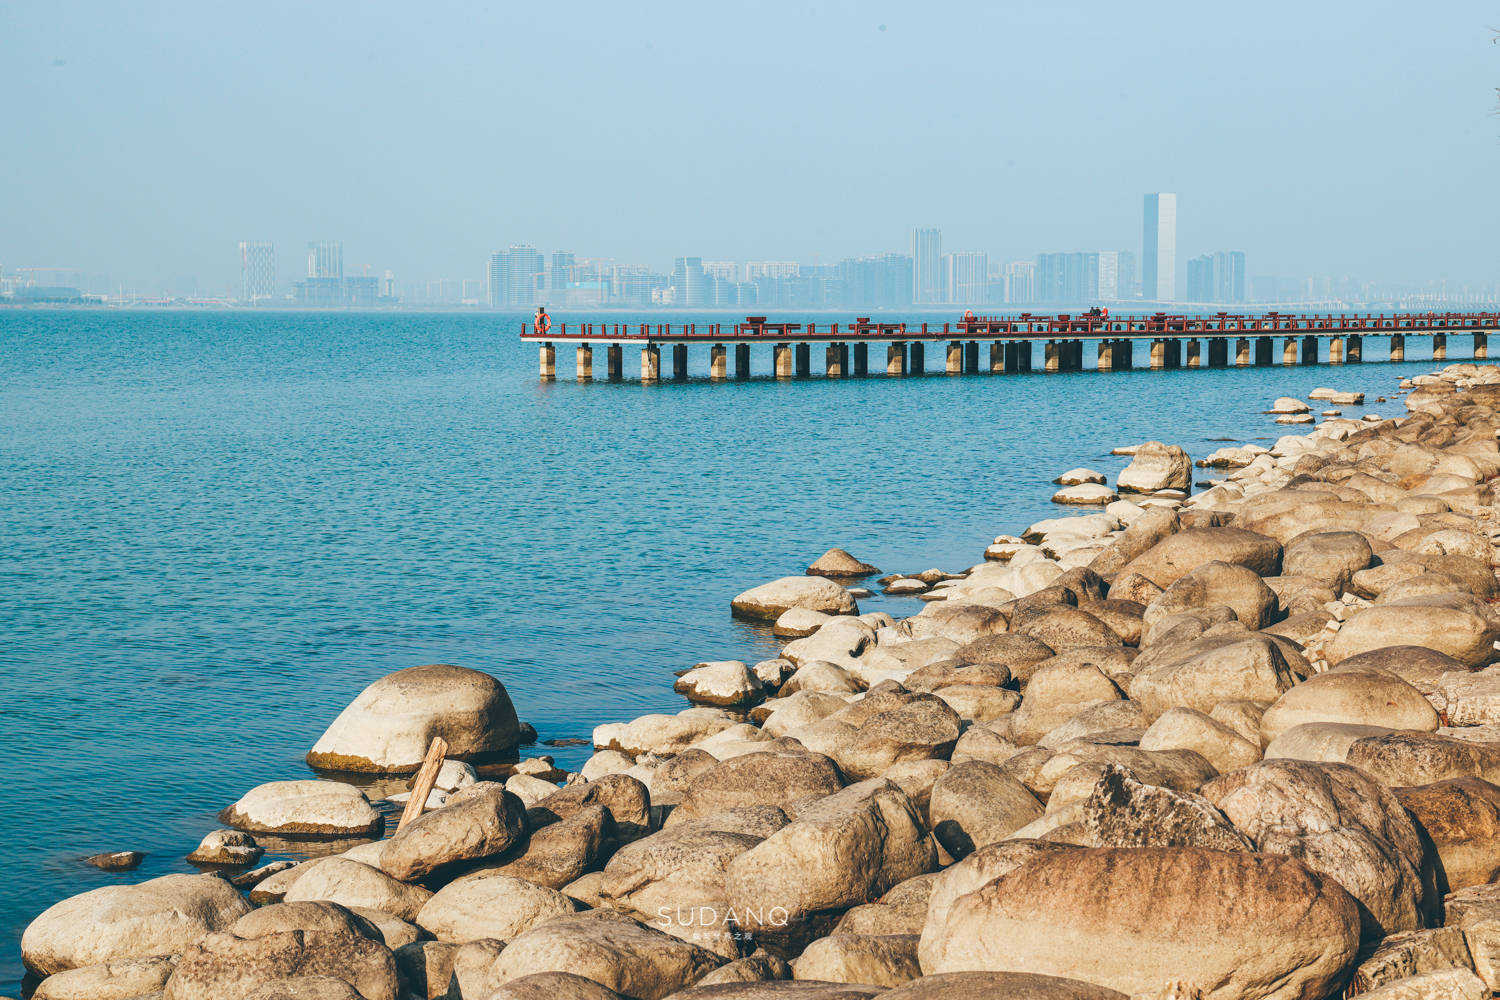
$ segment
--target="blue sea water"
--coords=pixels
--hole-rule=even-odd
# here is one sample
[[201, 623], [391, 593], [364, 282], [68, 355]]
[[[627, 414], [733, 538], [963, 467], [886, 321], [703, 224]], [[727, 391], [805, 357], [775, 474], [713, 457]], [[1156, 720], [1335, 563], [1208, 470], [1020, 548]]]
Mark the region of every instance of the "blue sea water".
[[[0, 312], [0, 813], [6, 820], [0, 839], [0, 993], [20, 978], [19, 937], [28, 920], [52, 902], [96, 886], [191, 870], [181, 858], [216, 824], [215, 812], [261, 781], [309, 775], [301, 757], [341, 708], [375, 677], [409, 665], [450, 661], [495, 673], [542, 739], [587, 736], [595, 724], [684, 707], [671, 690], [673, 672], [705, 658], [760, 658], [775, 648], [764, 631], [731, 622], [727, 601], [742, 589], [801, 569], [832, 544], [890, 571], [971, 566], [994, 535], [1064, 511], [1048, 504], [1051, 477], [1078, 465], [1118, 471], [1111, 447], [1157, 437], [1201, 457], [1225, 439], [1269, 441], [1284, 431], [1260, 413], [1275, 398], [1327, 385], [1379, 394], [1432, 362], [1383, 363], [1385, 343], [1367, 340], [1364, 366], [782, 382], [576, 385], [570, 350], [559, 350], [558, 383], [538, 382], [536, 348], [518, 342], [520, 315], [43, 310]], [[111, 876], [81, 864], [83, 855], [118, 848], [149, 852], [138, 872]], [[919, 605], [877, 597], [865, 606], [912, 614]], [[588, 749], [539, 749], [576, 768]], [[1349, 412], [1400, 412], [1399, 403], [1373, 404]], [[662, 317], [597, 316], [590, 321], [661, 321]], [[1430, 357], [1428, 342], [1412, 337], [1407, 352]], [[706, 375], [706, 351], [697, 349], [692, 370]], [[941, 369], [941, 350], [928, 348], [928, 367]]]

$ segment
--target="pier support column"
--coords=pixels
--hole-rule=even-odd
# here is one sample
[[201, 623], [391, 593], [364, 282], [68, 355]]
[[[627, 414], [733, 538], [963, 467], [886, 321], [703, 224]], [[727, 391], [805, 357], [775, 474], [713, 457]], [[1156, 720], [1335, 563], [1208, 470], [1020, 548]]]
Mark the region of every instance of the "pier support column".
[[796, 376], [800, 378], [810, 377], [810, 345], [805, 343], [795, 345]]
[[1189, 339], [1186, 343], [1186, 366], [1189, 368], [1198, 368], [1202, 366], [1201, 351], [1201, 345], [1199, 339]]
[[583, 382], [592, 381], [593, 375], [592, 363], [593, 359], [593, 350], [591, 345], [581, 343], [576, 350], [576, 376], [578, 381]]
[[1347, 338], [1346, 345], [1345, 359], [1347, 364], [1357, 364], [1362, 362], [1362, 337], [1358, 335], [1351, 335]]
[[1113, 355], [1114, 351], [1114, 343], [1109, 340], [1100, 340], [1097, 346], [1097, 370], [1101, 372], [1108, 372], [1113, 371], [1114, 367]]
[[925, 375], [925, 343], [919, 341], [910, 343], [910, 354], [907, 373], [915, 375]]
[[1134, 366], [1133, 360], [1134, 350], [1134, 340], [1123, 338], [1114, 342], [1112, 353], [1112, 361], [1116, 370], [1132, 370]]
[[1487, 349], [1487, 332], [1475, 332], [1474, 337], [1473, 359], [1478, 360], [1487, 360], [1488, 356]]
[[950, 341], [946, 348], [945, 371], [947, 375], [957, 375], [962, 374], [963, 362], [963, 343], [959, 341]]
[[1432, 337], [1433, 349], [1433, 361], [1447, 361], [1447, 355], [1446, 334], [1442, 333], [1434, 333]]
[[1306, 365], [1316, 365], [1319, 361], [1319, 341], [1317, 336], [1311, 335], [1303, 337], [1302, 347], [1301, 364]]
[[1270, 366], [1273, 362], [1273, 338], [1269, 336], [1255, 337], [1255, 357], [1254, 362], [1256, 366]]
[[1044, 371], [1047, 373], [1054, 373], [1058, 371], [1060, 367], [1060, 355], [1058, 342], [1049, 340], [1045, 343], [1044, 350]]
[[710, 379], [714, 381], [720, 381], [727, 378], [727, 351], [725, 345], [710, 345]]
[[992, 341], [989, 345], [989, 366], [988, 371], [992, 374], [1002, 374], [1006, 371], [1005, 360], [1005, 345], [999, 341]]
[[1297, 338], [1293, 337], [1286, 337], [1284, 343], [1282, 362], [1283, 366], [1291, 366], [1297, 364]]
[[1399, 362], [1404, 361], [1404, 335], [1398, 334], [1391, 335], [1389, 360], [1393, 362]]
[[1330, 339], [1329, 350], [1329, 356], [1328, 360], [1330, 365], [1342, 365], [1344, 362], [1344, 339], [1341, 337], [1334, 337]]
[[825, 372], [827, 378], [842, 378], [844, 373], [842, 345], [835, 343], [829, 343], [825, 351]]
[[906, 345], [903, 341], [888, 344], [886, 372], [888, 376], [904, 376], [906, 372]]
[[773, 344], [774, 372], [776, 378], [781, 379], [791, 378], [793, 374], [793, 354], [792, 345], [788, 344]]
[[1071, 358], [1072, 370], [1081, 372], [1084, 368], [1084, 343], [1081, 339], [1071, 342]]
[[654, 383], [660, 381], [660, 368], [661, 362], [659, 346], [649, 345], [642, 348], [641, 359], [641, 381], [647, 383]]
[[1030, 373], [1033, 369], [1033, 362], [1034, 346], [1032, 341], [1022, 341], [1017, 344], [1017, 371], [1023, 373]]
[[1003, 344], [1004, 364], [1004, 372], [1013, 374], [1021, 371], [1021, 344], [1017, 342], [1008, 342]]
[[1167, 367], [1173, 369], [1178, 369], [1182, 367], [1183, 357], [1183, 341], [1174, 339], [1167, 341], [1166, 352], [1166, 357]]
[[735, 349], [735, 380], [747, 380], [750, 376], [750, 344], [736, 344]]
[[675, 344], [673, 348], [673, 377], [675, 381], [685, 381], [688, 376], [688, 349], [686, 344]]
[[853, 372], [855, 376], [868, 376], [868, 343], [861, 342], [855, 344], [853, 350]]
[[555, 349], [552, 343], [543, 343], [540, 348], [540, 378], [545, 381], [555, 380]]
[[617, 344], [607, 345], [606, 352], [607, 380], [613, 382], [620, 382], [623, 377], [623, 350], [621, 345]]
[[1238, 367], [1248, 367], [1251, 363], [1251, 346], [1249, 338], [1237, 338], [1236, 343], [1235, 365]]
[[970, 341], [965, 343], [964, 352], [964, 374], [977, 374], [980, 368], [979, 357], [979, 345], [977, 341]]
[[1150, 356], [1150, 366], [1153, 371], [1166, 369], [1167, 365], [1167, 341], [1159, 339], [1151, 341]]

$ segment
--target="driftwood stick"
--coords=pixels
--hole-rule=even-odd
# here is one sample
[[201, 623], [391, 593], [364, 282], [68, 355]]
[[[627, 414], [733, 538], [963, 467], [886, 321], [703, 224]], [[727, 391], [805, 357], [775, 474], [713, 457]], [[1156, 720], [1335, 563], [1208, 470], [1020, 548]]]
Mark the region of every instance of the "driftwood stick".
[[398, 825], [398, 830], [407, 823], [419, 817], [424, 810], [427, 799], [434, 785], [448, 749], [448, 744], [440, 737], [434, 737], [428, 751], [425, 759], [415, 778], [411, 793]]

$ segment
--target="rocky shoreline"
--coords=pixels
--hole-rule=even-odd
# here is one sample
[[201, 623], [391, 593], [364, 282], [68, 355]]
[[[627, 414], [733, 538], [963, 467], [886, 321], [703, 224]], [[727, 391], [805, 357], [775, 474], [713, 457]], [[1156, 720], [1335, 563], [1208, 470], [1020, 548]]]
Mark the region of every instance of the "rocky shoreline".
[[[1406, 382], [1405, 418], [1331, 419], [1273, 445], [1222, 448], [1197, 463], [1218, 478], [1196, 493], [1190, 456], [1170, 443], [1138, 444], [1115, 484], [1086, 468], [1061, 474], [1056, 501], [1101, 508], [997, 538], [973, 568], [882, 576], [884, 592], [923, 602], [910, 618], [859, 611], [875, 568], [833, 549], [806, 571], [734, 597], [734, 614], [767, 624], [784, 645], [775, 660], [700, 662], [675, 681], [691, 708], [597, 727], [592, 758], [574, 775], [537, 756], [499, 770], [485, 764], [528, 740], [500, 679], [452, 665], [417, 666], [379, 679], [356, 698], [308, 753], [309, 765], [380, 780], [367, 788], [334, 780], [271, 781], [230, 804], [189, 860], [218, 870], [95, 889], [53, 905], [27, 927], [21, 949], [39, 1000], [633, 1000], [798, 997], [1295, 1000], [1368, 994], [1380, 1000], [1482, 1000], [1500, 989], [1500, 673], [1496, 538], [1500, 538], [1500, 367], [1459, 365]], [[394, 791], [420, 768], [437, 736], [448, 754], [420, 808], [384, 841]], [[324, 844], [325, 857], [252, 867], [278, 841]], [[1270, 406], [1278, 422], [1311, 416], [1305, 402], [1283, 398]], [[1318, 390], [1311, 398], [1355, 406], [1363, 397]], [[129, 867], [124, 851], [96, 862]]]

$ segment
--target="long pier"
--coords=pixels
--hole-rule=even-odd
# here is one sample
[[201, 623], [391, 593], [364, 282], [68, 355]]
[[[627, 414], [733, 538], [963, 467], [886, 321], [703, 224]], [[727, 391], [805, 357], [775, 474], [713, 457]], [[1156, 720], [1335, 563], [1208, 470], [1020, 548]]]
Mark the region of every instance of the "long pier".
[[[926, 345], [946, 345], [945, 370], [948, 375], [1021, 373], [1034, 370], [1034, 344], [1043, 343], [1043, 372], [1134, 369], [1136, 343], [1148, 343], [1151, 370], [1293, 365], [1361, 363], [1364, 337], [1389, 337], [1391, 362], [1404, 361], [1407, 337], [1431, 338], [1434, 361], [1448, 361], [1448, 336], [1472, 336], [1473, 359], [1487, 359], [1487, 336], [1500, 330], [1500, 313], [1353, 314], [1270, 314], [1144, 315], [1067, 314], [969, 317], [952, 324], [879, 323], [862, 316], [847, 324], [772, 322], [759, 315], [734, 324], [668, 324], [583, 323], [540, 330], [524, 324], [520, 339], [539, 344], [541, 379], [555, 380], [557, 346], [574, 343], [578, 381], [594, 380], [594, 348], [604, 347], [605, 375], [609, 381], [622, 381], [624, 348], [640, 346], [640, 381], [650, 383], [662, 381], [662, 348], [670, 348], [671, 380], [687, 380], [689, 346], [708, 346], [710, 380], [748, 379], [752, 347], [769, 345], [776, 378], [811, 377], [813, 346], [824, 347], [824, 374], [829, 378], [871, 375], [870, 347], [885, 347], [884, 365], [872, 373], [895, 377], [925, 372]], [[1086, 363], [1085, 343], [1095, 344], [1093, 364]], [[731, 347], [734, 360], [732, 377], [729, 362]]]

